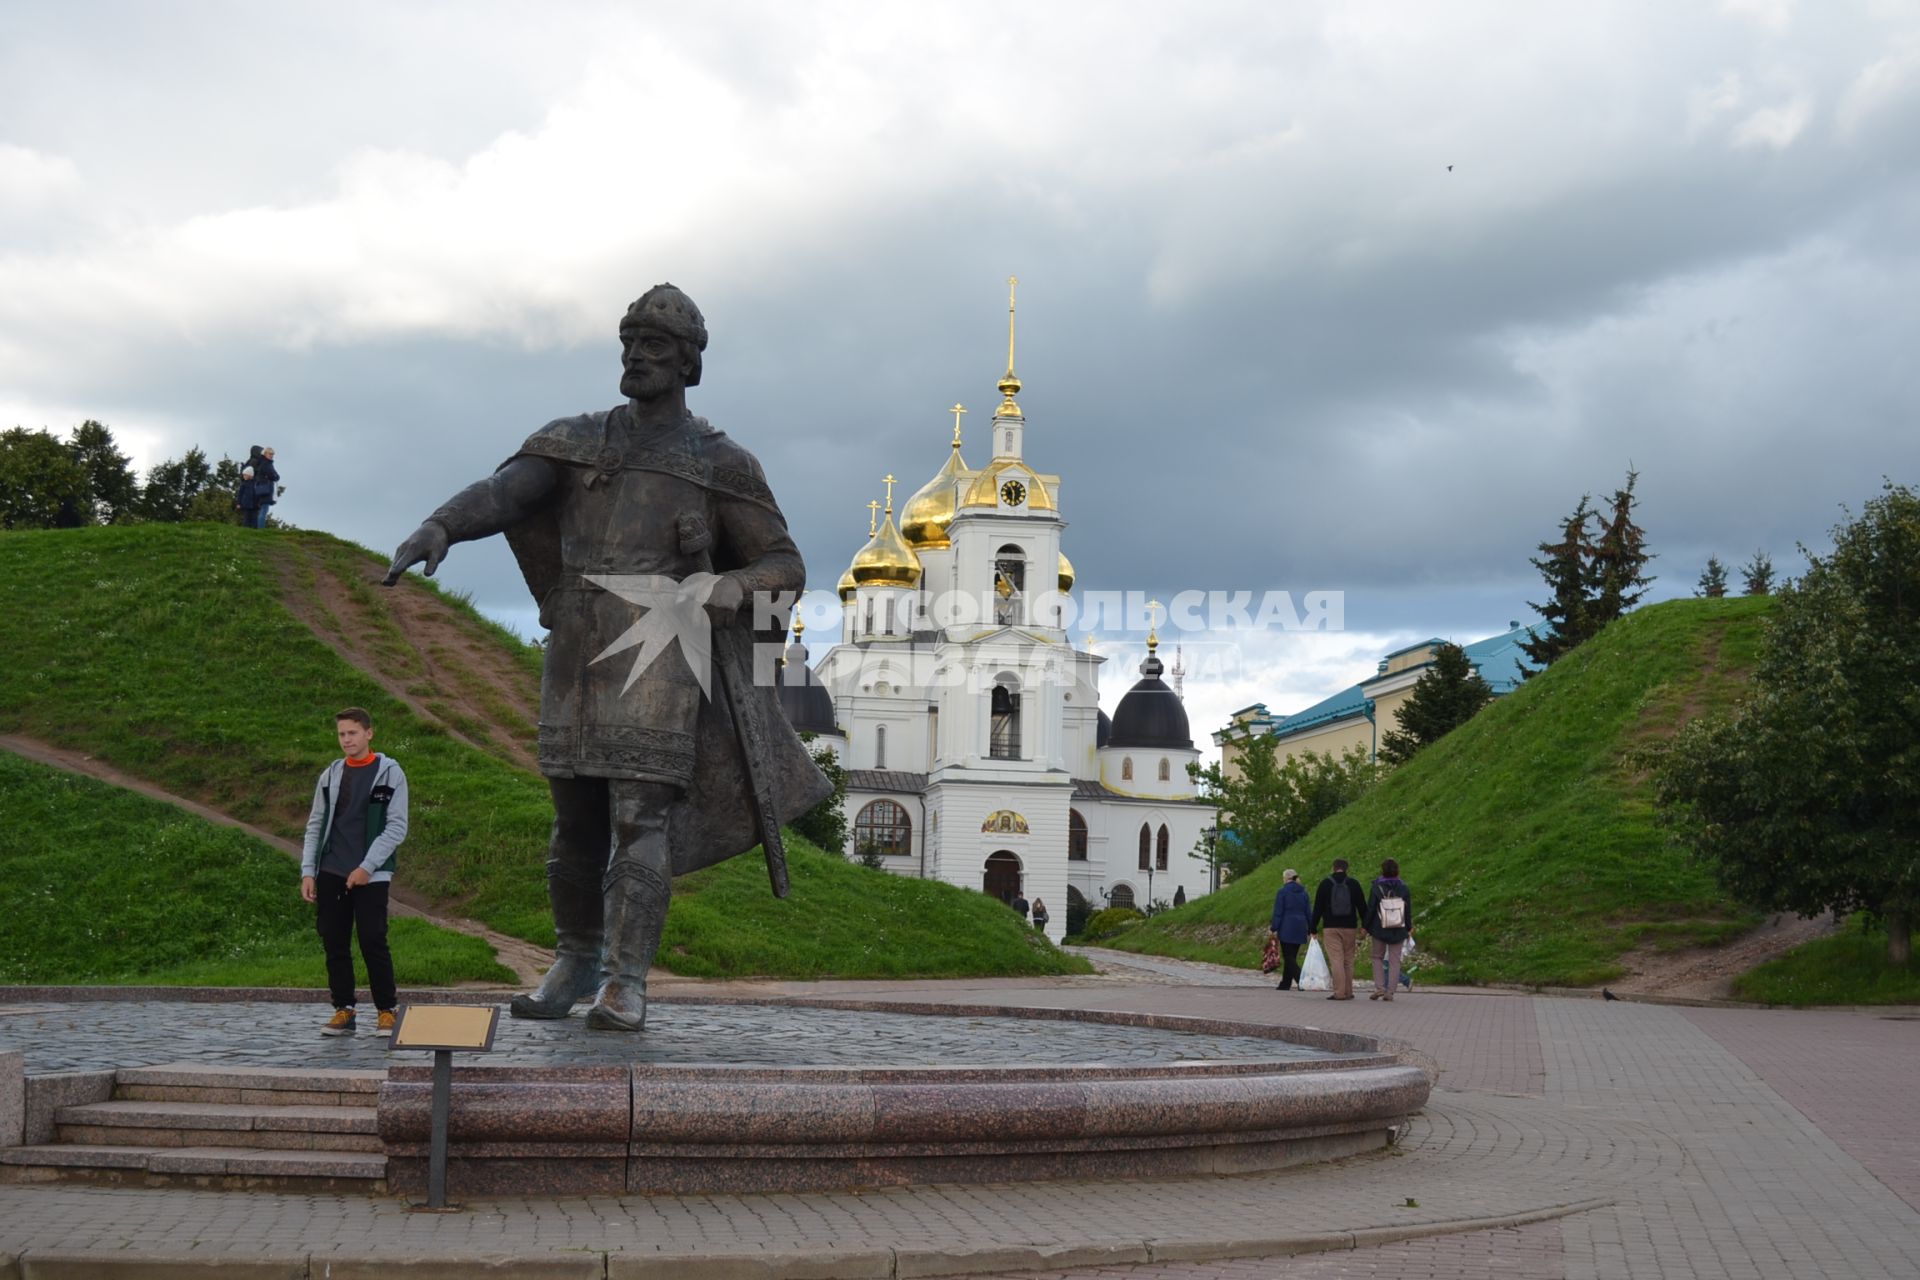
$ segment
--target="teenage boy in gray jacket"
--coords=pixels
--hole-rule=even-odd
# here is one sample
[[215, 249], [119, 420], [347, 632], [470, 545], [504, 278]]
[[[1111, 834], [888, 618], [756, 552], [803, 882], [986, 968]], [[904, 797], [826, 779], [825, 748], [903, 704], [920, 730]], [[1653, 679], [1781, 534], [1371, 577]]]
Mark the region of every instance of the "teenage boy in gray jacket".
[[388, 899], [396, 861], [395, 855], [408, 830], [408, 787], [399, 763], [373, 752], [371, 715], [360, 707], [348, 707], [334, 717], [342, 757], [324, 770], [317, 782], [303, 847], [301, 894], [316, 905], [317, 930], [322, 941], [334, 1014], [321, 1033], [341, 1036], [355, 1031], [355, 988], [350, 941], [356, 932], [378, 1014], [377, 1031], [389, 1035], [394, 1028], [397, 991], [387, 937]]

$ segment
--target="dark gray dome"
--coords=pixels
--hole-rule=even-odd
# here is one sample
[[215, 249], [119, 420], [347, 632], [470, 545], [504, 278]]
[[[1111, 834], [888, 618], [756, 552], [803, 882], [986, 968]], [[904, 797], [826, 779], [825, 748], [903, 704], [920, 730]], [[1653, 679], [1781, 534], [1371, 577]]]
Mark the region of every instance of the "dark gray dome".
[[1096, 731], [1096, 748], [1103, 748], [1109, 745], [1112, 731], [1112, 720], [1104, 710], [1099, 710]]
[[1159, 678], [1164, 667], [1151, 649], [1140, 669], [1143, 676], [1120, 701], [1112, 718], [1107, 746], [1133, 748], [1193, 748], [1188, 718], [1179, 696]]
[[820, 735], [843, 736], [835, 721], [834, 709], [830, 694], [815, 678], [806, 664], [806, 649], [797, 643], [789, 647], [785, 663], [774, 669], [778, 701], [790, 725], [796, 732]]

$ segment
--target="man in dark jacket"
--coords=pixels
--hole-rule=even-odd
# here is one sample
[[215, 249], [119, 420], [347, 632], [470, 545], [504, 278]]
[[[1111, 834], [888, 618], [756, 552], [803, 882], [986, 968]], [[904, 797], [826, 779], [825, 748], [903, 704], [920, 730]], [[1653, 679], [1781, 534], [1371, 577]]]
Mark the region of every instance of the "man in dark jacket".
[[1357, 950], [1357, 934], [1367, 909], [1361, 886], [1349, 877], [1347, 859], [1335, 859], [1329, 876], [1322, 881], [1316, 893], [1309, 932], [1320, 935], [1331, 973], [1332, 991], [1328, 998], [1334, 1000], [1353, 1000], [1353, 973]]
[[1366, 926], [1369, 934], [1375, 989], [1370, 995], [1371, 1000], [1392, 1001], [1400, 972], [1400, 963], [1404, 946], [1413, 929], [1413, 912], [1409, 887], [1400, 879], [1397, 860], [1389, 857], [1382, 862], [1381, 874], [1371, 886], [1366, 911]]
[[1289, 991], [1300, 977], [1299, 952], [1310, 936], [1311, 903], [1303, 886], [1299, 883], [1297, 870], [1288, 869], [1284, 872], [1283, 883], [1275, 898], [1269, 931], [1279, 944], [1282, 956], [1282, 978], [1276, 989]]

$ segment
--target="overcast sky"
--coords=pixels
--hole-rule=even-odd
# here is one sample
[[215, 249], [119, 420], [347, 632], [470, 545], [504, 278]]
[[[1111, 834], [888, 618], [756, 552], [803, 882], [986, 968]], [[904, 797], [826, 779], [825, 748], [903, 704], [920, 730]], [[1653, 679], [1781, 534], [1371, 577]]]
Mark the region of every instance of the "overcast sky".
[[[1662, 595], [1688, 594], [1710, 551], [1733, 565], [1763, 547], [1786, 573], [1886, 476], [1919, 481], [1920, 11], [1914, 3], [1688, 3], [808, 4], [10, 3], [0, 9], [0, 423], [53, 428], [101, 418], [143, 466], [198, 443], [215, 455], [277, 445], [288, 520], [389, 550], [450, 491], [490, 470], [545, 420], [618, 402], [616, 323], [627, 300], [669, 278], [699, 301], [713, 336], [693, 405], [761, 457], [820, 589], [830, 589], [866, 534], [866, 503], [891, 471], [909, 494], [942, 463], [953, 402], [967, 403], [976, 466], [1004, 361], [1006, 276], [1018, 273], [1028, 459], [1064, 477], [1065, 546], [1087, 588], [1344, 591], [1341, 636], [1168, 637], [1230, 661], [1187, 687], [1197, 739], [1249, 701], [1294, 711], [1367, 672], [1382, 650], [1431, 633], [1466, 640], [1496, 632], [1542, 592], [1526, 558], [1584, 492], [1606, 493], [1635, 465]], [[518, 575], [499, 540], [456, 549], [442, 576], [524, 631], [532, 624]], [[1102, 649], [1125, 668], [1139, 655], [1117, 636]]]

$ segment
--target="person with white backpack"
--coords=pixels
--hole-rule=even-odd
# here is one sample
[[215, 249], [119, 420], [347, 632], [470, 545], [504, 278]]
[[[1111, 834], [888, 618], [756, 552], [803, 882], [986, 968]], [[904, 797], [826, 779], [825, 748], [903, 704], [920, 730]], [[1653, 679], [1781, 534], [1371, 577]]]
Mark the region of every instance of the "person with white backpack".
[[1413, 912], [1409, 887], [1400, 879], [1397, 860], [1388, 857], [1382, 863], [1380, 876], [1372, 883], [1366, 907], [1365, 926], [1371, 940], [1370, 947], [1375, 990], [1369, 996], [1370, 1000], [1392, 1001], [1399, 978], [1402, 952], [1413, 931]]

